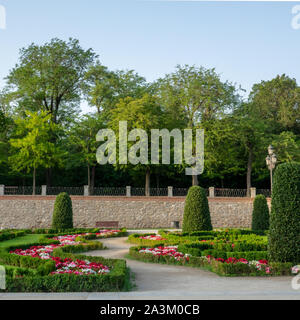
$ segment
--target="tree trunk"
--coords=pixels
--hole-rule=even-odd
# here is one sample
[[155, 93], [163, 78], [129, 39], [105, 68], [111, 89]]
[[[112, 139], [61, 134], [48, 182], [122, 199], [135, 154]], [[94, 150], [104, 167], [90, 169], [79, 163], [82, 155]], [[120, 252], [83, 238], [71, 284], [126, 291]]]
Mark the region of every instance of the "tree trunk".
[[146, 173], [145, 188], [145, 196], [148, 196], [149, 198], [150, 194], [150, 170], [151, 169], [147, 168]]
[[90, 193], [92, 196], [93, 194], [93, 193], [95, 185], [95, 180], [96, 166], [92, 166], [91, 180]]
[[247, 197], [250, 197], [251, 181], [252, 166], [253, 158], [253, 151], [251, 147], [249, 150], [248, 158], [247, 173]]
[[199, 182], [198, 184], [198, 176], [196, 175], [192, 175], [192, 186], [198, 186]]
[[90, 170], [90, 166], [88, 163], [87, 167], [87, 171], [88, 185], [89, 189], [91, 185], [91, 179]]
[[46, 181], [47, 187], [51, 187], [52, 183], [52, 168], [47, 168], [46, 173]]
[[36, 183], [36, 169], [34, 166], [33, 173], [33, 195], [35, 195]]

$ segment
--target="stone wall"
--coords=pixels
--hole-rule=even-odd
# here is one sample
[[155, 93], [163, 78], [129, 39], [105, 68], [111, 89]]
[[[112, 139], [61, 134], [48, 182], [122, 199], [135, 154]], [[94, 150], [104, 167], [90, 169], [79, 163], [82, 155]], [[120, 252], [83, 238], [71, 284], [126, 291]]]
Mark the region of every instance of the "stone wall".
[[[184, 198], [178, 197], [169, 198], [167, 197], [133, 197], [129, 198], [123, 197], [72, 197], [74, 217], [74, 227], [95, 227], [96, 222], [101, 221], [119, 221], [120, 227], [133, 228], [158, 228], [171, 227], [173, 221], [180, 221], [180, 226], [183, 218]], [[52, 215], [55, 197], [49, 196], [44, 197], [38, 196], [2, 196], [0, 199], [0, 228], [47, 228], [51, 226]], [[252, 199], [248, 198], [209, 198], [209, 204], [211, 213], [212, 223], [214, 228], [225, 227], [251, 227]]]

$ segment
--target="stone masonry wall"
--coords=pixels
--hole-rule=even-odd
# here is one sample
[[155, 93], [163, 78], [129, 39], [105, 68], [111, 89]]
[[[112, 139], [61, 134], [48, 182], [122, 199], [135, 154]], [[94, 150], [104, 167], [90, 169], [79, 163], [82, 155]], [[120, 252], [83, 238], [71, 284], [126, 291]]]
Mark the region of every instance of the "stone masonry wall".
[[[166, 197], [133, 197], [129, 198], [123, 197], [78, 197], [74, 196], [72, 198], [75, 227], [95, 227], [96, 222], [101, 221], [119, 221], [119, 226], [129, 228], [170, 228], [172, 225], [172, 221], [180, 221], [180, 227], [183, 219], [184, 203], [185, 198], [177, 197], [170, 198]], [[52, 215], [55, 197], [49, 196], [45, 197], [37, 196], [2, 196], [0, 199], [0, 228], [47, 228], [51, 226]], [[248, 198], [209, 198], [209, 203], [213, 227], [216, 228], [226, 227], [230, 228], [235, 227], [251, 227], [252, 199]]]

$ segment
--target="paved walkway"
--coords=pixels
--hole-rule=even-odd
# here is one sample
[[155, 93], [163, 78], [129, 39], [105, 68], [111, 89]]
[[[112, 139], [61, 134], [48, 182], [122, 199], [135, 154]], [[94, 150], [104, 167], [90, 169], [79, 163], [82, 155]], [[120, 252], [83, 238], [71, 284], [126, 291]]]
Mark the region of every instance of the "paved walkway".
[[[187, 300], [230, 299], [242, 299], [246, 300], [257, 299], [275, 299], [300, 300], [300, 291], [293, 290], [291, 287], [291, 281], [292, 277], [220, 277], [213, 273], [196, 268], [147, 263], [131, 260], [127, 260], [128, 265], [135, 276], [135, 281], [136, 287], [132, 292], [110, 293], [73, 293], [17, 294], [12, 293], [4, 294], [0, 294], [0, 299], [68, 299], [73, 300], [78, 299], [82, 300], [86, 299], [91, 300], [137, 300], [142, 299], [146, 300], [163, 299], [169, 300], [182, 299]], [[127, 238], [113, 238], [101, 240], [110, 250], [100, 250], [87, 252], [86, 255], [99, 256], [110, 258], [124, 258], [128, 251], [130, 244], [126, 243]]]

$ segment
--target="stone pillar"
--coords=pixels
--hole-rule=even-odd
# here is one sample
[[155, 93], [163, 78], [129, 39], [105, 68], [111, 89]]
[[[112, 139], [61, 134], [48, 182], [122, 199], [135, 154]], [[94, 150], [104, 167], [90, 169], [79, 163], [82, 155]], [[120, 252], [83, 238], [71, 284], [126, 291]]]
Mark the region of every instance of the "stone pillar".
[[170, 186], [168, 188], [168, 197], [173, 197], [173, 188], [174, 187]]
[[4, 196], [4, 192], [5, 186], [4, 185], [0, 185], [0, 196]]
[[89, 196], [90, 194], [89, 190], [89, 186], [87, 185], [85, 185], [84, 188], [84, 196]]
[[45, 196], [47, 195], [47, 186], [46, 185], [42, 185], [42, 194], [40, 195]]
[[250, 188], [250, 194], [251, 198], [255, 198], [256, 196], [256, 188]]
[[209, 197], [214, 198], [215, 196], [215, 188], [214, 187], [210, 187], [209, 190]]
[[131, 197], [131, 186], [126, 186], [126, 197]]

